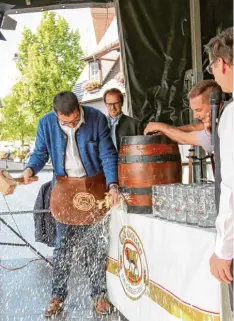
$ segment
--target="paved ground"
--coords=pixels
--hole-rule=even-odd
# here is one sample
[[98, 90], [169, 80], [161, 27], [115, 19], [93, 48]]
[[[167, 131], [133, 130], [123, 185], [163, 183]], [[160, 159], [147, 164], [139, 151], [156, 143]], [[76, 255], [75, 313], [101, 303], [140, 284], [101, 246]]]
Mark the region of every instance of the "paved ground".
[[[29, 264], [26, 268], [19, 270], [10, 272], [0, 269], [0, 321], [34, 321], [49, 320], [43, 317], [43, 311], [45, 306], [50, 298], [50, 285], [52, 270], [44, 261], [37, 261]], [[79, 321], [127, 321], [117, 311], [110, 316], [97, 316], [93, 310], [91, 301], [89, 297], [89, 282], [82, 274], [79, 268], [75, 266], [69, 282], [69, 295], [66, 302], [65, 310], [61, 316], [52, 319], [58, 321], [70, 321], [74, 320]], [[28, 261], [24, 260], [13, 260], [11, 261], [1, 261], [2, 265], [14, 267], [18, 266]]]
[[[29, 264], [26, 268], [20, 270], [9, 272], [0, 268], [0, 321], [38, 321], [45, 320], [43, 313], [45, 307], [50, 299], [50, 286], [52, 271], [50, 267], [43, 261], [37, 261]], [[1, 215], [1, 212], [7, 212], [9, 207], [12, 212], [32, 209], [41, 184], [50, 180], [52, 175], [51, 172], [44, 172], [39, 174], [39, 181], [29, 186], [21, 186], [17, 188], [13, 195], [6, 196], [7, 204], [1, 194], [0, 197], [0, 216], [8, 222], [15, 230], [20, 232], [26, 240], [45, 256], [52, 256], [53, 249], [43, 244], [35, 242], [34, 233], [34, 224], [32, 214], [24, 215]], [[124, 318], [120, 316], [118, 312], [108, 317], [99, 317], [94, 313], [89, 295], [89, 282], [82, 274], [82, 265], [79, 269], [76, 265], [70, 279], [70, 292], [66, 302], [65, 310], [61, 317], [52, 319], [60, 321], [100, 321], [124, 321]], [[0, 245], [0, 264], [11, 267], [16, 267], [26, 263], [29, 259], [37, 257], [26, 247], [17, 247]], [[0, 242], [9, 242], [22, 243], [22, 241], [0, 222]], [[17, 174], [12, 175], [17, 177]]]
[[[13, 194], [5, 197], [5, 200], [1, 193], [0, 196], [0, 217], [6, 221], [12, 227], [18, 232], [33, 246], [45, 256], [52, 256], [52, 249], [41, 243], [36, 243], [34, 236], [34, 223], [32, 214], [17, 214], [12, 216], [10, 215], [1, 215], [2, 212], [8, 212], [9, 208], [12, 212], [16, 213], [19, 211], [29, 211], [33, 209], [36, 198], [41, 185], [46, 182], [51, 180], [52, 176], [52, 172], [50, 171], [39, 173], [39, 181], [26, 186], [18, 186], [15, 190]], [[26, 247], [18, 247], [0, 246], [0, 260], [24, 259], [33, 257], [33, 253]], [[22, 243], [16, 235], [0, 222], [0, 242], [9, 242]], [[11, 175], [15, 177], [19, 176], [19, 173], [14, 173]]]

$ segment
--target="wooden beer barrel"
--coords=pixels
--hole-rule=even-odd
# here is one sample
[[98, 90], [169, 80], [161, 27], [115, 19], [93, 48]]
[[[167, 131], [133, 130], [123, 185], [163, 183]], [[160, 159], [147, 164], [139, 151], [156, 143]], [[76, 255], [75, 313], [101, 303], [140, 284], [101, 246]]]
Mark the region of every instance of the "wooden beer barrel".
[[128, 213], [147, 214], [152, 213], [152, 185], [180, 183], [182, 182], [182, 169], [181, 158], [178, 146], [178, 144], [168, 138], [168, 137], [160, 135], [148, 135], [146, 136], [126, 136], [122, 137], [118, 163], [118, 170], [119, 184], [121, 192], [125, 197]]

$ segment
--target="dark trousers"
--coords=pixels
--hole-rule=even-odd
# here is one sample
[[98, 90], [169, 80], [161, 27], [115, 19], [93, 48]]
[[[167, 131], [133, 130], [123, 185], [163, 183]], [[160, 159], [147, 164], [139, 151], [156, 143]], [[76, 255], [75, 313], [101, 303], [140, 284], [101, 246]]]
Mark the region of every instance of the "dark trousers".
[[57, 234], [56, 239], [56, 246], [53, 255], [53, 262], [54, 266], [52, 284], [52, 297], [55, 296], [65, 300], [67, 293], [67, 285], [72, 267], [72, 259], [74, 248], [79, 256], [86, 258], [86, 273], [90, 281], [91, 293], [91, 297], [94, 299], [106, 292], [106, 258], [108, 242], [108, 226], [107, 222], [102, 222], [92, 226], [73, 226], [64, 224], [57, 222], [56, 225]]

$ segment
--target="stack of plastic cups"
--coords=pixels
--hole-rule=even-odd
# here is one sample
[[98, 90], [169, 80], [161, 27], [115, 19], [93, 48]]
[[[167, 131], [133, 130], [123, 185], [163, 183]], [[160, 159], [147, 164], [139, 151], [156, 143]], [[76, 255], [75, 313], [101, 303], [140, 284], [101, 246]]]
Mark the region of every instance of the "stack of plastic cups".
[[171, 184], [167, 186], [167, 205], [166, 203], [167, 211], [167, 219], [170, 221], [176, 221], [176, 189], [178, 184]]
[[198, 216], [198, 225], [202, 227], [215, 227], [215, 223], [217, 216], [216, 208], [215, 203], [215, 188], [214, 184], [202, 184], [200, 187], [199, 192], [199, 196], [198, 205], [199, 203], [198, 209], [199, 207]]
[[188, 185], [184, 185], [186, 186], [184, 190], [184, 200], [186, 204], [187, 211], [186, 212], [186, 220], [187, 224], [196, 225], [198, 224], [198, 186], [200, 185], [194, 184], [190, 184]]
[[186, 185], [182, 184], [177, 184], [177, 186], [175, 186], [175, 191], [174, 196], [175, 200], [174, 205], [175, 203], [175, 218], [176, 222], [181, 223], [186, 223], [187, 215], [187, 205], [186, 198], [187, 200], [186, 193]]
[[161, 184], [159, 189], [160, 193], [159, 192], [160, 202], [161, 200], [159, 215], [160, 218], [165, 220], [168, 219], [168, 212], [167, 197], [167, 191], [168, 185]]
[[152, 187], [152, 212], [154, 217], [159, 217], [160, 204], [159, 191], [159, 186], [161, 185], [155, 185], [153, 186]]
[[152, 193], [153, 211], [153, 216], [158, 217], [162, 219], [167, 219], [167, 210], [168, 212], [167, 205], [167, 185], [161, 184], [162, 185], [157, 185], [153, 186]]

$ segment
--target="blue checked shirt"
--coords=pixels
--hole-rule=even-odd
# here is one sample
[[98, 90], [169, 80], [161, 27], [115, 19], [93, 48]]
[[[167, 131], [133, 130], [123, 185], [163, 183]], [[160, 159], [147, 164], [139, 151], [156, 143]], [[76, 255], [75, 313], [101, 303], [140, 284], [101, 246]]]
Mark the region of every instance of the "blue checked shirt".
[[117, 151], [118, 149], [117, 150], [116, 134], [116, 126], [118, 125], [119, 121], [123, 114], [122, 113], [115, 118], [113, 118], [109, 116], [107, 117], [108, 121], [108, 123], [110, 130], [110, 134], [114, 145]]

